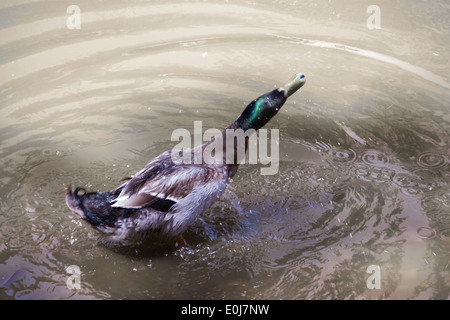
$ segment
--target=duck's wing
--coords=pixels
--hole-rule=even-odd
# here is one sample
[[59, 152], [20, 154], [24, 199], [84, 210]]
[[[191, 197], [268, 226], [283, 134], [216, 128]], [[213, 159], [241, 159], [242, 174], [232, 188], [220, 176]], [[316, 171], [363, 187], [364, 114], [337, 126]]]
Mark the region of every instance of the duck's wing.
[[112, 192], [118, 194], [112, 203], [112, 207], [133, 208], [141, 208], [150, 206], [159, 211], [169, 211], [171, 207], [183, 198], [190, 194], [197, 185], [210, 181], [217, 174], [210, 167], [202, 165], [180, 164], [174, 164], [170, 156], [170, 152], [166, 152], [156, 158], [134, 176]]

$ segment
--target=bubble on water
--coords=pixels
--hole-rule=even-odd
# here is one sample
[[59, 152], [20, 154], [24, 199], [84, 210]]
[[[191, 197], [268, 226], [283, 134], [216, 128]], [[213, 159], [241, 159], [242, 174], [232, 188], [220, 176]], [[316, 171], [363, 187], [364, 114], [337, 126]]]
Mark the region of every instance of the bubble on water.
[[436, 231], [430, 227], [422, 226], [423, 227], [419, 227], [416, 232], [418, 237], [424, 239], [431, 239], [435, 237], [436, 235]]
[[419, 155], [417, 161], [418, 165], [425, 168], [440, 168], [445, 166], [448, 162], [448, 161], [447, 157], [441, 154], [433, 152], [426, 152]]
[[383, 153], [379, 151], [371, 149], [372, 150], [366, 150], [362, 156], [362, 161], [367, 164], [371, 166], [383, 166], [389, 163], [390, 162], [388, 157]]

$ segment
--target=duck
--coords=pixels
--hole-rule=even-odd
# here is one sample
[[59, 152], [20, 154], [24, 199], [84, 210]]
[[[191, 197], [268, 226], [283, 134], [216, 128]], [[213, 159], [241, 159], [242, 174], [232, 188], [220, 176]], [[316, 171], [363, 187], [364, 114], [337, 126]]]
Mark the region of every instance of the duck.
[[[241, 162], [236, 157], [238, 145], [237, 140], [228, 138], [234, 148], [234, 161], [225, 161], [229, 150], [225, 148], [229, 129], [247, 131], [260, 129], [276, 115], [288, 98], [304, 85], [306, 81], [304, 74], [298, 73], [292, 77], [288, 83], [251, 101], [243, 111], [227, 128], [207, 142], [196, 147], [179, 150], [167, 150], [152, 160], [142, 169], [132, 176], [122, 180], [120, 185], [114, 189], [106, 192], [89, 192], [84, 188], [78, 187], [73, 190], [67, 186], [65, 194], [66, 204], [72, 213], [83, 220], [114, 243], [129, 244], [140, 243], [151, 234], [174, 240], [177, 246], [184, 246], [186, 243], [182, 235], [198, 216], [218, 200], [237, 171]], [[198, 160], [198, 154], [204, 154], [207, 148], [212, 152]], [[245, 135], [245, 152], [248, 148], [248, 135]]]

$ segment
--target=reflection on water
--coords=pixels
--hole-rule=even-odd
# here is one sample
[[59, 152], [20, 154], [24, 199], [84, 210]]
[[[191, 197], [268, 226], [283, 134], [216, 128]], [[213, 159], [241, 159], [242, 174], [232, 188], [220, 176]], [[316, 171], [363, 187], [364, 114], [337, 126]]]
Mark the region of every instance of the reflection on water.
[[[67, 29], [67, 5], [23, 0], [16, 4], [0, 4], [1, 99], [0, 140], [0, 298], [169, 299], [173, 298], [220, 299], [384, 299], [449, 299], [450, 286], [449, 95], [449, 38], [446, 2], [381, 2], [381, 30], [369, 30], [366, 25], [368, 3], [357, 1], [318, 2], [314, 1], [212, 2], [76, 2], [81, 10], [81, 29]], [[194, 121], [201, 120], [206, 128], [223, 128], [231, 122], [248, 102], [276, 86], [299, 71], [306, 75], [309, 83], [289, 101], [267, 127], [280, 129], [280, 165], [278, 175], [261, 176], [259, 165], [243, 165], [222, 198], [190, 226], [185, 236], [191, 247], [179, 250], [153, 239], [138, 247], [107, 247], [96, 232], [69, 213], [64, 201], [64, 186], [77, 185], [104, 192], [116, 186], [122, 177], [133, 174], [159, 153], [172, 147], [171, 132], [179, 127], [193, 130]], [[67, 266], [80, 266], [82, 287], [78, 290], [67, 289]], [[380, 266], [380, 289], [368, 288], [369, 266]]]

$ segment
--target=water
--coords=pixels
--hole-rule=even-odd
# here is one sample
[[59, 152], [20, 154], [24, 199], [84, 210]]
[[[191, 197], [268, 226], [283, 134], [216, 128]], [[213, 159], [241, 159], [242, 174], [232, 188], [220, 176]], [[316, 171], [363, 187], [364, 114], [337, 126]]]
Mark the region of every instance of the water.
[[[80, 30], [66, 27], [68, 2], [3, 1], [0, 11], [1, 92], [0, 151], [0, 298], [13, 299], [49, 298], [54, 299], [181, 299], [449, 299], [450, 286], [449, 91], [449, 5], [444, 1], [379, 1], [381, 30], [367, 27], [369, 1], [216, 1], [203, 2], [175, 1], [76, 1], [81, 11]], [[135, 173], [154, 157], [177, 144], [169, 139], [176, 128], [193, 129], [194, 121], [203, 121], [203, 129], [227, 127], [251, 100], [281, 84], [300, 71], [307, 76], [307, 84], [293, 96], [266, 128], [280, 130], [280, 165], [278, 175], [261, 176], [261, 165], [243, 165], [224, 195], [187, 230], [185, 237], [191, 248], [178, 249], [153, 239], [139, 247], [110, 248], [99, 240], [99, 234], [71, 214], [64, 202], [65, 186], [79, 186], [104, 192], [117, 186], [121, 178]], [[67, 267], [74, 265], [80, 267], [80, 289], [69, 289]], [[370, 266], [380, 267], [380, 274], [371, 273]]]

